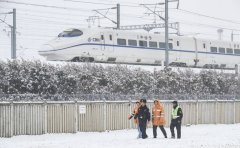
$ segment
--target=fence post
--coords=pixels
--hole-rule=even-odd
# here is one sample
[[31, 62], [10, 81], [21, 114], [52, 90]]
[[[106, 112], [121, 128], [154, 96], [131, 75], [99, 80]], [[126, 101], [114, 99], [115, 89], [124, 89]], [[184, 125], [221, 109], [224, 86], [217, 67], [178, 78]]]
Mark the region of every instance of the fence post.
[[236, 121], [236, 98], [234, 98], [233, 102], [234, 100], [233, 106], [234, 104], [233, 109], [233, 115], [234, 113], [233, 118], [233, 122], [235, 125]]
[[14, 119], [13, 115], [14, 117], [13, 105], [13, 101], [11, 101], [10, 106], [10, 112], [11, 116], [9, 117], [11, 117], [10, 122], [10, 137], [12, 137], [14, 133]]
[[[131, 109], [132, 102], [130, 98], [129, 100], [129, 115], [133, 114], [132, 113], [132, 107]], [[131, 119], [130, 121], [129, 119], [129, 124], [131, 126], [129, 126], [131, 130], [133, 128], [132, 125]]]
[[197, 111], [196, 116], [196, 124], [200, 123], [199, 122], [198, 119], [199, 121], [199, 112], [198, 99], [196, 101], [196, 113]]
[[44, 101], [44, 134], [48, 133], [47, 132], [47, 101]]
[[74, 122], [75, 122], [74, 125], [74, 132], [77, 133], [78, 129], [78, 110], [77, 101], [75, 101], [75, 115], [74, 119], [75, 117]]
[[215, 98], [215, 124], [217, 124], [218, 118], [218, 113], [217, 115], [218, 107], [218, 100], [219, 99]]
[[104, 97], [103, 101], [104, 99], [104, 116], [103, 120], [104, 124], [104, 131], [108, 130], [107, 129], [106, 126], [107, 122], [106, 124], [107, 117], [106, 119], [107, 114], [106, 111], [107, 113], [106, 106], [106, 99]]

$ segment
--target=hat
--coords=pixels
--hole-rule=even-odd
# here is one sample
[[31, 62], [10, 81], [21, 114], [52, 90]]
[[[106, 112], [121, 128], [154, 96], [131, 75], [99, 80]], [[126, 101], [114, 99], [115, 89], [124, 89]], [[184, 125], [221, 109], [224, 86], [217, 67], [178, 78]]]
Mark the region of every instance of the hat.
[[171, 103], [175, 104], [178, 104], [178, 102], [176, 100]]
[[140, 102], [146, 103], [147, 102], [146, 99], [141, 99]]

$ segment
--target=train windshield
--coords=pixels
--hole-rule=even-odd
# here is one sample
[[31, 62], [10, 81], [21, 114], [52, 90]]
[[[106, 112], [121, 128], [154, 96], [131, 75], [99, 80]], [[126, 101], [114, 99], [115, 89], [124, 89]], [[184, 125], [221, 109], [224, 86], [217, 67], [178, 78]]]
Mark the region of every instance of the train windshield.
[[59, 34], [58, 37], [77, 37], [82, 35], [84, 33], [80, 30], [76, 29], [68, 29], [70, 30], [66, 30]]

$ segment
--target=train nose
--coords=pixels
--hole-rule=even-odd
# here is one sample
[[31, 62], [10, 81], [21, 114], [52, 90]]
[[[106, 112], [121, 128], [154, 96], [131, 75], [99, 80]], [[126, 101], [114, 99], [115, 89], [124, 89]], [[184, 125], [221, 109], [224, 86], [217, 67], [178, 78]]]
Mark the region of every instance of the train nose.
[[40, 52], [44, 52], [53, 51], [54, 49], [52, 46], [48, 45], [43, 45], [39, 51]]

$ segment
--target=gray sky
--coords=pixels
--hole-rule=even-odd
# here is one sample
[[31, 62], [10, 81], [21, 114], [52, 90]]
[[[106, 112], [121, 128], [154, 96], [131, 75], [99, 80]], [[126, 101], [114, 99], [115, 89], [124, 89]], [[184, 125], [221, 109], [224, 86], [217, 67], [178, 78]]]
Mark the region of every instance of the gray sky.
[[[8, 1], [43, 5], [41, 6], [36, 6], [23, 4], [9, 3], [4, 2], [4, 0], [0, 0], [0, 13], [11, 11], [14, 6], [17, 10], [17, 40], [18, 55], [24, 57], [29, 57], [36, 56], [37, 49], [40, 49], [41, 45], [52, 39], [59, 33], [67, 28], [78, 27], [82, 27], [86, 28], [89, 24], [85, 20], [90, 16], [97, 14], [91, 10], [96, 9], [113, 7], [118, 2], [122, 5], [129, 5], [127, 6], [121, 6], [121, 25], [127, 25], [140, 24], [153, 23], [153, 16], [144, 14], [150, 12], [143, 7], [135, 7], [142, 3], [151, 3], [162, 2], [155, 0], [133, 0], [135, 1], [124, 0], [75, 0], [83, 2], [75, 2], [64, 0], [10, 0]], [[217, 29], [224, 28], [224, 40], [230, 40], [231, 29], [240, 30], [240, 0], [180, 0], [180, 10], [170, 9], [169, 16], [171, 22], [180, 21], [180, 33], [187, 36], [195, 36], [200, 38], [217, 39]], [[0, 22], [0, 58], [10, 58], [10, 38], [9, 33], [10, 29]], [[227, 20], [231, 20], [229, 22], [205, 17], [189, 13], [181, 10], [185, 10]], [[5, 15], [0, 15], [0, 19], [5, 19], [7, 23], [12, 24], [11, 15], [9, 15], [5, 18]], [[101, 26], [114, 26], [112, 23], [106, 20], [100, 20]], [[108, 14], [110, 18], [115, 19], [115, 10], [110, 10]], [[169, 8], [175, 8], [176, 4], [172, 3]], [[92, 27], [96, 27], [98, 23], [96, 22], [91, 24]], [[236, 35], [234, 40], [239, 41], [240, 37]], [[59, 8], [56, 8], [43, 7], [45, 6], [55, 6]], [[103, 4], [89, 4], [94, 3], [105, 3]], [[158, 18], [156, 22], [162, 22]], [[237, 35], [240, 31], [234, 31]], [[159, 10], [163, 10], [162, 6]], [[91, 2], [89, 3], [82, 3], [84, 2]], [[136, 6], [134, 7], [127, 7], [129, 6]]]

